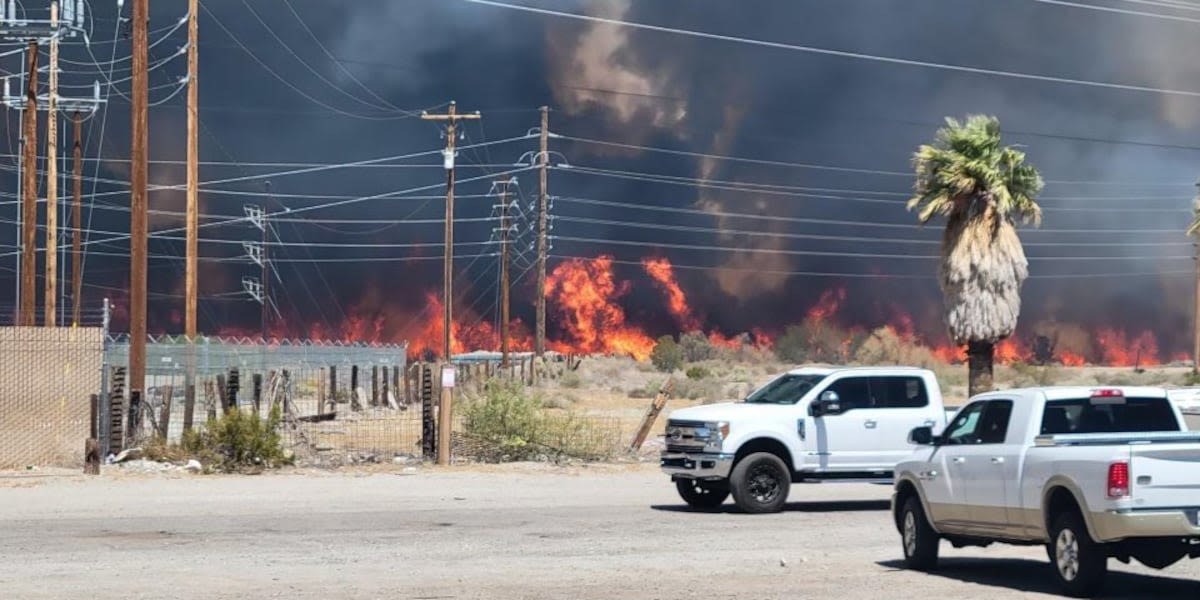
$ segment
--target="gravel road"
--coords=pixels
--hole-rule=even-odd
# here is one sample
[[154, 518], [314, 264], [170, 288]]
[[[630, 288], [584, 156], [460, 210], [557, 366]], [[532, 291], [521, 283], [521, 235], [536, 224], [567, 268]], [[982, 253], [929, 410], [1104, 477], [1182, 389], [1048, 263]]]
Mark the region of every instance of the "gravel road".
[[[13, 474], [0, 479], [0, 598], [235, 598], [588, 599], [764, 598], [926, 598], [951, 599], [1055, 597], [1042, 549], [1000, 547], [958, 550], [943, 546], [944, 570], [933, 575], [908, 572], [899, 567], [900, 546], [887, 514], [887, 486], [840, 484], [794, 487], [788, 511], [778, 515], [704, 514], [684, 511], [667, 479], [648, 466], [569, 468], [517, 464], [508, 467], [405, 471], [398, 467], [366, 472], [298, 472], [247, 477], [125, 474], [110, 471], [99, 477]], [[1200, 598], [1200, 561], [1189, 561], [1161, 572], [1115, 563], [1109, 590], [1114, 597]]]

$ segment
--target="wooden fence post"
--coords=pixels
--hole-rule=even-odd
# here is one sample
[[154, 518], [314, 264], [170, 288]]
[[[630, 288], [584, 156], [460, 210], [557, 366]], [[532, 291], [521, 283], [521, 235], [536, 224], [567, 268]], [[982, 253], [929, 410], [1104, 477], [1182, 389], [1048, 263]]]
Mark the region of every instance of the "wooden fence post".
[[163, 393], [163, 402], [160, 411], [158, 427], [159, 429], [157, 433], [164, 443], [168, 440], [169, 428], [169, 424], [173, 394], [173, 386], [165, 386]]
[[90, 435], [85, 441], [85, 464], [84, 473], [90, 475], [99, 475], [101, 462], [99, 439], [100, 397], [96, 394], [90, 395]]
[[651, 404], [638, 430], [630, 447], [631, 451], [637, 452], [641, 447], [659, 415], [665, 406], [670, 395], [674, 382], [672, 376], [668, 378]]
[[371, 370], [371, 400], [370, 402], [371, 406], [375, 407], [379, 406], [380, 395], [379, 376], [379, 369], [378, 365], [372, 365]]
[[333, 411], [336, 412], [337, 398], [337, 373], [336, 366], [329, 366], [329, 373], [330, 380], [329, 389], [329, 396]]
[[253, 396], [253, 408], [255, 415], [261, 416], [261, 403], [263, 387], [263, 376], [259, 373], [252, 374]]
[[194, 422], [194, 415], [196, 396], [196, 387], [194, 381], [186, 386], [185, 393], [185, 401], [183, 421], [183, 431], [187, 432], [192, 429]]
[[432, 375], [432, 368], [426, 364], [421, 366], [422, 433], [422, 453], [425, 458], [430, 459], [435, 458], [436, 440], [436, 430], [434, 416], [434, 397]]
[[214, 380], [210, 378], [205, 380], [204, 386], [205, 392], [206, 415], [207, 421], [214, 421], [217, 417], [217, 406], [220, 401], [220, 397], [216, 392]]

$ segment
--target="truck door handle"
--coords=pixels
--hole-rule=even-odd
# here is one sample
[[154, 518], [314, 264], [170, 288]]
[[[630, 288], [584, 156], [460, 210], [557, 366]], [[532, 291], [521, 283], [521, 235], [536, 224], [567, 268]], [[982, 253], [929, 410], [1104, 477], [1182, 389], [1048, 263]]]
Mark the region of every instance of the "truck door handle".
[[966, 462], [966, 461], [965, 457], [954, 457], [952, 458], [952, 462], [956, 464], [961, 464]]
[[1004, 457], [994, 457], [992, 458], [991, 459], [991, 463], [994, 464], [1003, 464], [1005, 461]]
[[877, 427], [877, 422], [874, 420], [868, 420], [864, 422], [864, 424], [865, 428], [869, 429], [873, 429]]
[[933, 427], [936, 423], [933, 419], [928, 419], [923, 422], [923, 426], [929, 427]]

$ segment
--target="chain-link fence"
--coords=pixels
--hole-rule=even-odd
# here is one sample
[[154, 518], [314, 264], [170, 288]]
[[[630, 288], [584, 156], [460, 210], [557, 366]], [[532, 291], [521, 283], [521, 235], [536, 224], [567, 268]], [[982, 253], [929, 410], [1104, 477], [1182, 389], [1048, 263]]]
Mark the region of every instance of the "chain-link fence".
[[109, 376], [112, 433], [107, 450], [113, 454], [154, 434], [173, 444], [179, 442], [185, 429], [200, 426], [235, 407], [266, 417], [277, 406], [283, 418], [285, 443], [300, 459], [320, 462], [325, 455], [338, 462], [364, 455], [420, 454], [421, 411], [408, 409], [415, 399], [405, 392], [406, 345], [370, 345], [300, 341], [202, 337], [191, 343], [183, 337], [151, 337], [146, 347], [146, 388], [144, 396], [134, 400], [125, 381], [130, 339], [125, 335], [109, 338], [106, 353]]
[[91, 433], [91, 396], [101, 389], [104, 331], [103, 327], [0, 327], [0, 469], [50, 465], [77, 466], [82, 464], [85, 441]]

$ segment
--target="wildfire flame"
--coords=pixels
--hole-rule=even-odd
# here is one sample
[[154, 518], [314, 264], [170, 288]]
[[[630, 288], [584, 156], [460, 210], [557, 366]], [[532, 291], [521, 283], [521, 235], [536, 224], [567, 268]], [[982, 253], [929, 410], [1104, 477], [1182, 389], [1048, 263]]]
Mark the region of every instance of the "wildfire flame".
[[649, 357], [655, 343], [646, 333], [626, 323], [626, 314], [617, 301], [629, 291], [629, 282], [617, 283], [613, 273], [613, 260], [611, 256], [601, 256], [594, 259], [571, 259], [559, 264], [546, 278], [546, 294], [559, 314], [563, 316], [562, 326], [568, 338], [551, 344], [553, 348], [561, 352], [606, 353], [628, 354], [642, 361]]
[[643, 267], [648, 274], [659, 286], [667, 296], [667, 307], [684, 331], [695, 331], [700, 329], [700, 322], [694, 315], [689, 305], [685, 294], [675, 279], [672, 265], [667, 258], [646, 258], [641, 261]]

